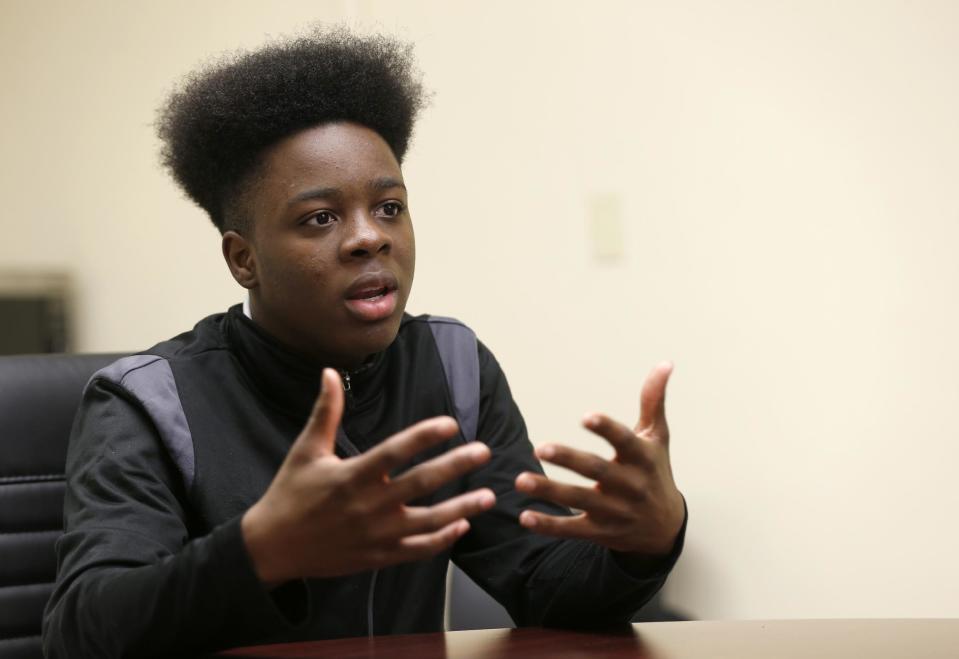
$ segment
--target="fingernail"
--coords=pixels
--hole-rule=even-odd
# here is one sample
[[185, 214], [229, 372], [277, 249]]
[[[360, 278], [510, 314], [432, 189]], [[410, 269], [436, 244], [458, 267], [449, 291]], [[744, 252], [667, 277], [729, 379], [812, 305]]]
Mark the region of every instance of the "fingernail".
[[531, 528], [536, 525], [536, 517], [527, 511], [524, 511], [520, 516], [519, 521], [524, 527]]
[[469, 530], [470, 526], [468, 521], [464, 519], [465, 520], [461, 520], [456, 530], [459, 535], [463, 535]]
[[540, 458], [549, 460], [553, 458], [555, 454], [555, 448], [550, 445], [545, 445], [538, 448], [536, 452]]
[[494, 504], [496, 499], [495, 495], [492, 491], [486, 490], [480, 494], [477, 498], [478, 502], [483, 509], [490, 507]]
[[471, 459], [478, 462], [486, 459], [489, 454], [489, 449], [484, 444], [478, 443], [473, 443], [470, 448], [469, 454]]
[[589, 414], [584, 417], [582, 422], [584, 426], [588, 428], [592, 428], [596, 427], [599, 423], [599, 417], [594, 414]]
[[529, 490], [533, 489], [534, 485], [534, 480], [528, 473], [524, 473], [517, 477], [516, 482], [516, 486], [518, 489]]
[[444, 431], [455, 432], [456, 429], [458, 429], [458, 425], [456, 421], [451, 417], [441, 417], [443, 425], [440, 429]]

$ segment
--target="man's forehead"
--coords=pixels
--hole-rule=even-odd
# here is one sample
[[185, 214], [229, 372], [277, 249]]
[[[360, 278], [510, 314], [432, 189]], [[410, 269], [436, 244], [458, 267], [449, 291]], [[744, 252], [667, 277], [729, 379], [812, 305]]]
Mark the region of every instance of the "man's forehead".
[[351, 122], [333, 122], [317, 125], [294, 133], [280, 140], [269, 149], [271, 153], [287, 158], [297, 158], [306, 160], [325, 159], [336, 161], [342, 159], [345, 154], [353, 154], [374, 160], [390, 161], [398, 167], [398, 163], [392, 150], [382, 136], [374, 130], [363, 125]]
[[260, 173], [263, 178], [279, 178], [287, 187], [330, 188], [361, 186], [377, 189], [392, 187], [404, 187], [401, 169], [391, 149], [376, 132], [355, 124], [327, 124], [295, 134], [274, 145], [265, 155]]

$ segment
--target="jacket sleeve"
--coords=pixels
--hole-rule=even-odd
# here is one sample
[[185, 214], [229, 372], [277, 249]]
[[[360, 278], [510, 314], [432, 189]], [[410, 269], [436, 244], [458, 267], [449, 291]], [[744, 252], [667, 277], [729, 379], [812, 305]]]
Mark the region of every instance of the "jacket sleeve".
[[57, 544], [58, 570], [56, 587], [44, 613], [43, 644], [46, 657], [113, 657], [169, 655], [241, 642], [294, 626], [275, 599], [259, 584], [245, 549], [238, 517], [199, 537], [192, 537], [184, 482], [144, 409], [116, 383], [94, 379], [86, 390], [73, 428], [67, 460], [67, 481], [64, 512], [65, 531]]
[[681, 553], [686, 527], [685, 519], [671, 553], [638, 573], [619, 561], [612, 551], [589, 541], [550, 538], [530, 532], [518, 524], [519, 513], [528, 508], [558, 515], [572, 514], [567, 508], [532, 498], [514, 489], [514, 479], [521, 471], [544, 472], [534, 455], [523, 419], [511, 395], [506, 378], [492, 354], [479, 343], [481, 401], [477, 439], [488, 444], [493, 452], [490, 462], [469, 477], [468, 488], [491, 487], [497, 495], [497, 504], [493, 509], [471, 520], [471, 530], [454, 546], [453, 561], [506, 608], [517, 625], [566, 626], [592, 626], [628, 622], [638, 609], [658, 591]]

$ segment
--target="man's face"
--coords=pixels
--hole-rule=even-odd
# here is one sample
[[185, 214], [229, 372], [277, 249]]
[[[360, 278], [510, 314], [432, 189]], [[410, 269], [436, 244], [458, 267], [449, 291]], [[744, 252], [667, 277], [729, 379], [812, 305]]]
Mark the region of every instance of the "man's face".
[[372, 353], [385, 349], [395, 338], [411, 288], [415, 259], [414, 239], [401, 170], [392, 150], [376, 132], [353, 123], [330, 123], [299, 132], [276, 144], [266, 153], [258, 175], [247, 196], [246, 205], [253, 219], [246, 238], [224, 234], [224, 252], [235, 278], [250, 290], [253, 320], [284, 343], [324, 364], [349, 368], [359, 364]]

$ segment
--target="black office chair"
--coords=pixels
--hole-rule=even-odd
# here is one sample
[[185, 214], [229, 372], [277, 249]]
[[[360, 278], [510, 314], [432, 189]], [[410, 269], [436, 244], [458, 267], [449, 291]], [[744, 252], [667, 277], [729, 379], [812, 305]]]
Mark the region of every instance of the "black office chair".
[[54, 542], [61, 533], [65, 458], [70, 429], [84, 386], [94, 372], [117, 359], [121, 355], [39, 355], [0, 357], [0, 657], [12, 659], [42, 658], [40, 639], [42, 612], [52, 590], [56, 569]]

